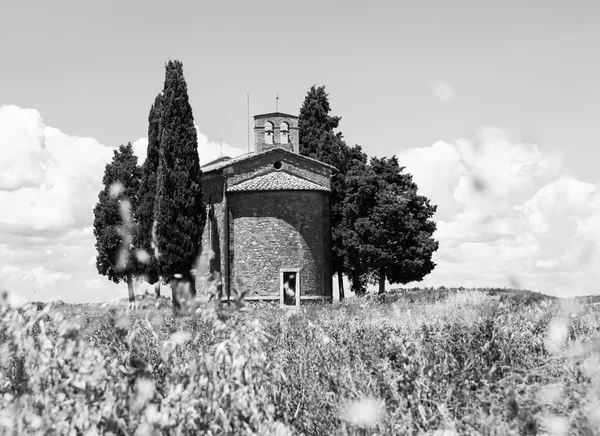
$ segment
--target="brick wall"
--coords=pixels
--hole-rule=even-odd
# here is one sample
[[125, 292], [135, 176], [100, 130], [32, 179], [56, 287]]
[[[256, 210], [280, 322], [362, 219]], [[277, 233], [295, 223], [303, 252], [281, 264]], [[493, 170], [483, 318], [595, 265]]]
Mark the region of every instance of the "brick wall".
[[280, 268], [300, 268], [301, 295], [318, 295], [331, 296], [330, 253], [331, 249], [330, 228], [330, 202], [328, 193], [312, 191], [266, 191], [262, 192], [244, 192], [228, 194], [228, 206], [231, 213], [230, 228], [230, 239], [233, 257], [231, 276], [232, 286], [239, 277], [249, 286], [250, 296], [279, 296], [280, 282]]
[[[281, 147], [288, 149], [296, 153], [299, 153], [299, 139], [298, 118], [294, 117], [288, 117], [283, 114], [270, 114], [265, 116], [257, 116], [254, 120], [254, 150], [259, 153], [272, 148]], [[274, 128], [273, 130], [274, 136], [273, 144], [265, 144], [264, 125], [267, 121], [271, 122]], [[289, 127], [289, 144], [285, 145], [280, 142], [280, 124], [285, 121]]]

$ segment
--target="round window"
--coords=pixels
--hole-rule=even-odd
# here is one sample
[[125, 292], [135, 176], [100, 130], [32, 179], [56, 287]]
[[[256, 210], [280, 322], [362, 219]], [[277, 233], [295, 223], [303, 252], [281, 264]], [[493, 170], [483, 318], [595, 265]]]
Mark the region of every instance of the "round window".
[[276, 161], [273, 165], [275, 169], [281, 169], [282, 165], [281, 161]]

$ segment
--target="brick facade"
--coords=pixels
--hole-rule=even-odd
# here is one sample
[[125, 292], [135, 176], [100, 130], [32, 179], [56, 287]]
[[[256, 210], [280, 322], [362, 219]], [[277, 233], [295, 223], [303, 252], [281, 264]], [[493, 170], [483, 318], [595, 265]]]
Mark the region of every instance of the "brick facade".
[[[280, 273], [281, 269], [300, 270], [300, 300], [321, 297], [332, 298], [331, 267], [330, 178], [333, 167], [298, 154], [297, 117], [281, 114], [266, 114], [255, 117], [255, 143], [259, 151], [231, 159], [226, 158], [203, 167], [203, 190], [207, 219], [202, 239], [202, 253], [214, 252], [214, 256], [210, 263], [210, 269], [222, 275], [224, 298], [234, 288], [237, 279], [241, 279], [248, 287], [250, 299], [280, 299]], [[264, 135], [260, 128], [266, 118], [273, 123], [277, 139], [279, 123], [284, 120], [290, 124], [290, 148], [275, 143], [272, 148], [264, 144]], [[256, 183], [265, 178], [282, 181], [276, 186]]]
[[232, 260], [232, 282], [236, 279], [242, 279], [249, 287], [249, 296], [266, 296], [279, 297], [280, 287], [280, 269], [299, 269], [301, 280], [301, 297], [311, 295], [331, 296], [330, 253], [331, 249], [329, 193], [320, 191], [268, 191], [264, 192], [233, 193], [228, 200], [232, 218], [230, 222], [230, 236]]

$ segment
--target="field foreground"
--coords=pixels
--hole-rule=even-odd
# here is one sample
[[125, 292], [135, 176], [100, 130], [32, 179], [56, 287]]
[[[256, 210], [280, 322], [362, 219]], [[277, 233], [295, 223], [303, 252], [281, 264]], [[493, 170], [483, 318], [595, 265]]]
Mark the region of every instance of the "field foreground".
[[527, 302], [496, 298], [479, 292], [449, 292], [442, 300], [411, 302], [402, 298], [392, 302], [361, 299], [348, 303], [305, 307], [298, 311], [286, 311], [268, 306], [254, 306], [241, 310], [225, 309], [209, 304], [175, 316], [170, 307], [152, 306], [130, 311], [122, 307], [11, 308], [6, 304], [0, 305], [0, 434], [169, 435], [191, 434], [324, 435], [481, 434], [600, 435], [600, 309], [594, 305], [551, 301]]

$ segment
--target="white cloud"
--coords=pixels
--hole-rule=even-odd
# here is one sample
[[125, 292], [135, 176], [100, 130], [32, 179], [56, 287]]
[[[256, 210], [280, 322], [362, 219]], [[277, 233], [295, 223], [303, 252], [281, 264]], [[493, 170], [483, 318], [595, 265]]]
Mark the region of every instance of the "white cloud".
[[23, 269], [12, 265], [5, 265], [0, 268], [0, 274], [6, 282], [22, 283], [26, 286], [31, 288], [34, 293], [40, 292], [48, 288], [54, 288], [59, 281], [67, 281], [71, 279], [72, 275], [68, 273], [49, 270], [43, 266], [39, 266], [32, 268]]
[[3, 178], [0, 184], [0, 203], [6, 206], [0, 216], [0, 228], [9, 229], [13, 231], [38, 231], [77, 228], [90, 224], [90, 216], [101, 186], [102, 171], [112, 155], [112, 150], [101, 145], [92, 138], [79, 138], [67, 136], [56, 129], [44, 126], [40, 115], [36, 110], [18, 108], [14, 106], [2, 106], [0, 110], [0, 125], [4, 130], [0, 142], [0, 153], [3, 157], [2, 161], [2, 169], [11, 168], [15, 162], [15, 175], [7, 170], [8, 177]]
[[84, 288], [91, 290], [96, 290], [101, 289], [106, 286], [106, 278], [95, 277], [83, 281], [83, 284]]
[[551, 269], [555, 267], [556, 267], [557, 264], [556, 261], [552, 260], [543, 260], [541, 259], [537, 261], [535, 265], [537, 268], [546, 269]]
[[11, 191], [24, 187], [39, 187], [45, 178], [47, 167], [50, 163], [51, 157], [45, 146], [44, 126], [38, 112], [31, 109], [21, 109], [15, 106], [1, 106], [0, 111], [0, 151], [2, 158], [0, 162], [0, 190]]
[[[114, 149], [102, 145], [92, 138], [81, 138], [68, 135], [55, 128], [45, 126], [39, 112], [34, 109], [22, 109], [15, 106], [0, 106], [0, 202], [3, 206], [0, 216], [0, 288], [15, 292], [27, 299], [49, 300], [59, 294], [67, 301], [100, 301], [113, 300], [127, 295], [126, 284], [117, 285], [98, 275], [95, 266], [95, 241], [92, 228], [94, 207], [101, 189], [105, 165], [111, 161]], [[220, 145], [210, 141], [198, 131], [200, 160], [205, 162], [219, 156]], [[145, 137], [133, 143], [135, 153], [144, 159], [148, 142]], [[237, 155], [244, 151], [223, 144], [224, 154]], [[136, 292], [142, 292], [146, 288], [136, 283]]]
[[447, 83], [443, 81], [438, 80], [432, 84], [432, 91], [437, 98], [443, 103], [451, 103], [455, 97], [456, 93], [452, 87]]
[[439, 142], [430, 147], [407, 150], [399, 153], [400, 164], [406, 166], [406, 171], [413, 174], [420, 191], [439, 206], [436, 213], [437, 229], [435, 237], [441, 244], [433, 259], [439, 266], [420, 284], [430, 286], [511, 286], [511, 282], [516, 279], [520, 285], [533, 290], [562, 295], [582, 294], [592, 292], [598, 279], [597, 267], [600, 261], [600, 192], [598, 186], [561, 175], [562, 156], [556, 152], [543, 150], [536, 145], [512, 141], [505, 132], [495, 128], [484, 128], [476, 141], [459, 140], [454, 143]]
[[413, 148], [402, 152], [400, 156], [400, 164], [413, 175], [413, 179], [419, 188], [419, 192], [431, 199], [438, 207], [437, 217], [442, 218], [455, 215], [463, 207], [453, 199], [453, 191], [461, 177], [466, 173], [466, 167], [461, 158], [461, 154], [457, 146], [443, 141], [439, 141], [429, 147]]

